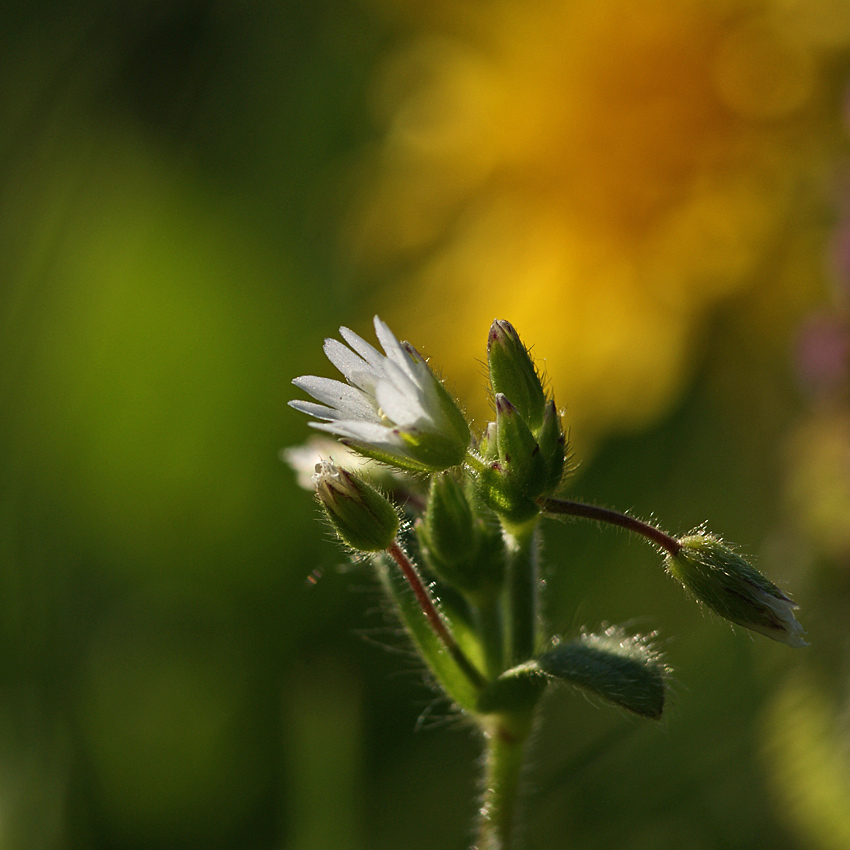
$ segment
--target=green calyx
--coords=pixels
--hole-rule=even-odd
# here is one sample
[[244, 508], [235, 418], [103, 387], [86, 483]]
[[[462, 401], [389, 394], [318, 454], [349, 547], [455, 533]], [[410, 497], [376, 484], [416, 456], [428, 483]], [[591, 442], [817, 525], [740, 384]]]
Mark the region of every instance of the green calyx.
[[546, 468], [546, 474], [545, 481], [541, 495], [552, 495], [559, 487], [566, 471], [567, 449], [566, 437], [554, 401], [549, 400], [545, 408], [543, 421], [537, 436], [537, 440]]
[[399, 515], [391, 502], [376, 489], [348, 471], [327, 462], [317, 464], [315, 479], [317, 497], [325, 513], [342, 542], [354, 550], [364, 552], [376, 552], [388, 549], [394, 541], [399, 529]]

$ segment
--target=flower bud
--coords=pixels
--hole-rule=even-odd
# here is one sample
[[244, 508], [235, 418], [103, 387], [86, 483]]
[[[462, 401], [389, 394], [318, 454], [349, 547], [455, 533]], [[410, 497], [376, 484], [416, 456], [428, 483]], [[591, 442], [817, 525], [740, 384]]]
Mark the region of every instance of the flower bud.
[[697, 533], [680, 539], [681, 548], [676, 555], [667, 555], [666, 569], [699, 601], [727, 620], [793, 647], [805, 646], [804, 631], [793, 612], [798, 606], [771, 582], [719, 539], [709, 534]]
[[509, 398], [531, 431], [536, 433], [543, 420], [546, 399], [541, 380], [530, 354], [521, 341], [517, 332], [509, 322], [502, 320], [495, 320], [491, 326], [488, 338], [488, 361], [491, 383], [494, 394], [502, 394]]
[[518, 411], [506, 397], [500, 393], [496, 395], [496, 461], [479, 475], [479, 489], [487, 504], [500, 515], [514, 522], [521, 522], [531, 518], [539, 511], [534, 499], [544, 491], [548, 478], [547, 464], [533, 435]]
[[416, 524], [416, 531], [428, 566], [441, 579], [449, 585], [472, 596], [493, 591], [501, 583], [504, 565], [503, 540], [499, 527], [475, 513], [462, 486], [450, 472], [432, 476], [427, 506], [422, 520]]
[[317, 497], [324, 511], [341, 540], [355, 551], [376, 552], [390, 548], [399, 530], [399, 518], [394, 505], [376, 489], [346, 470], [324, 461], [316, 465], [315, 481]]
[[422, 529], [432, 558], [441, 564], [455, 566], [469, 560], [474, 554], [477, 545], [472, 510], [460, 484], [451, 474], [445, 473], [432, 476], [430, 491]]
[[530, 498], [534, 498], [540, 494], [545, 487], [547, 476], [547, 465], [539, 446], [528, 426], [519, 413], [516, 407], [502, 394], [496, 394], [496, 414], [498, 459], [505, 477], [517, 491]]

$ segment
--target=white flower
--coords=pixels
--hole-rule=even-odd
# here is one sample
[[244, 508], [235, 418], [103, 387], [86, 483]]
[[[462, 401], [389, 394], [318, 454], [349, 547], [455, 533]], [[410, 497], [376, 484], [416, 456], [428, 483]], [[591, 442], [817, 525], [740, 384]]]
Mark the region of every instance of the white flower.
[[349, 347], [334, 339], [325, 339], [324, 352], [348, 383], [322, 377], [304, 376], [294, 379], [293, 384], [308, 393], [319, 403], [297, 400], [289, 402], [292, 407], [322, 421], [310, 423], [312, 427], [334, 434], [346, 445], [364, 455], [407, 470], [434, 472], [460, 464], [465, 457], [469, 441], [468, 425], [460, 411], [420, 354], [408, 343], [400, 343], [386, 324], [376, 316], [374, 320], [375, 331], [385, 356], [348, 328], [339, 329]]

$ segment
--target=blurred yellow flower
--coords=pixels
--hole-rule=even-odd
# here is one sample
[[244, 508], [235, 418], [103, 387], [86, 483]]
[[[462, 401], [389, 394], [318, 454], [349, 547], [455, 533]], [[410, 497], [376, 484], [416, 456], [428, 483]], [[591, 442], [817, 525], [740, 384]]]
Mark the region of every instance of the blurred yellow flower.
[[[697, 340], [712, 306], [759, 280], [770, 286], [787, 245], [806, 243], [809, 261], [792, 285], [812, 286], [820, 274], [819, 239], [834, 161], [845, 151], [840, 107], [850, 41], [850, 4], [842, 0], [653, 0], [636, 4], [619, 0], [496, 0], [492, 2], [374, 0], [410, 34], [386, 61], [376, 81], [373, 104], [384, 131], [348, 234], [364, 270], [394, 280], [397, 302], [385, 308], [401, 331], [434, 341], [432, 352], [446, 363], [479, 359], [492, 317], [506, 317], [538, 345], [558, 399], [580, 437], [648, 422], [669, 404], [686, 379]], [[456, 389], [463, 394], [478, 376], [471, 372]], [[458, 330], [479, 326], [479, 337]]]

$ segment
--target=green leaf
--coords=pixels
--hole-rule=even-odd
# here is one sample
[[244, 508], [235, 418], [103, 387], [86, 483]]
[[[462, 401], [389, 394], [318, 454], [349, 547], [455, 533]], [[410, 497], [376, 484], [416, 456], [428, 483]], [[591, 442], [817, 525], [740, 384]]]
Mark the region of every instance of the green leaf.
[[639, 715], [655, 719], [660, 718], [663, 712], [665, 697], [665, 668], [658, 654], [650, 645], [647, 638], [640, 636], [629, 636], [619, 627], [610, 627], [601, 634], [584, 634], [576, 640], [559, 644], [538, 659], [539, 667], [552, 677], [572, 684]]

